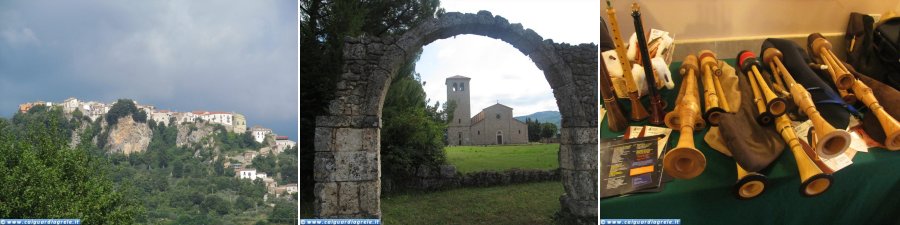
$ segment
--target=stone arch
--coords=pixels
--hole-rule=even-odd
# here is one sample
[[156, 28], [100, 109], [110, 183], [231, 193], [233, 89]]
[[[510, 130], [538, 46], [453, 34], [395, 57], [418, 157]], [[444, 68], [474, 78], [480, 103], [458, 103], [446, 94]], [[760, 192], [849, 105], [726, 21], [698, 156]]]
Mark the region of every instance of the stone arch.
[[521, 24], [509, 23], [505, 18], [493, 15], [487, 11], [480, 11], [476, 14], [467, 14], [452, 12], [427, 20], [398, 37], [393, 36], [379, 37], [348, 37], [345, 42], [343, 72], [337, 86], [335, 97], [328, 105], [328, 114], [316, 118], [314, 175], [315, 181], [315, 214], [322, 218], [380, 218], [380, 145], [381, 111], [391, 79], [403, 62], [410, 60], [414, 53], [433, 41], [463, 34], [474, 34], [498, 39], [511, 45], [530, 58], [543, 73], [553, 92], [562, 117], [559, 157], [560, 175], [566, 192], [560, 198], [562, 216], [578, 223], [596, 223], [597, 201], [597, 130], [598, 125], [597, 104], [598, 47], [594, 44], [570, 45], [543, 38], [531, 29], [524, 29]]

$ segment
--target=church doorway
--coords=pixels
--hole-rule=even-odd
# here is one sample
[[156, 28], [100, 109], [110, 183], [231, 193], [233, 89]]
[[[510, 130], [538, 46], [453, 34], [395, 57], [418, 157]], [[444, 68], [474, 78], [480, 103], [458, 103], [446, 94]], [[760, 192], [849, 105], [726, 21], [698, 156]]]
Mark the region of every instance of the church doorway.
[[497, 134], [497, 143], [495, 144], [502, 145], [503, 143], [503, 136], [502, 131], [498, 131]]

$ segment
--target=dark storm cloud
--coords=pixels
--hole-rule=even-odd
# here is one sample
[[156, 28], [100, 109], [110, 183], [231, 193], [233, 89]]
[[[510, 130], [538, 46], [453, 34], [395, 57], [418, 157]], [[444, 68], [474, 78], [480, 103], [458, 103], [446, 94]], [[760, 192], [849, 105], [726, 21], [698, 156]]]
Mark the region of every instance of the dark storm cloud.
[[133, 98], [144, 104], [154, 105], [158, 108], [182, 111], [200, 110], [240, 112], [248, 118], [248, 125], [259, 124], [296, 139], [297, 109], [297, 24], [296, 1], [2, 1], [0, 5], [0, 115], [10, 117], [20, 103], [41, 100], [58, 102], [68, 97], [109, 102], [119, 98]]

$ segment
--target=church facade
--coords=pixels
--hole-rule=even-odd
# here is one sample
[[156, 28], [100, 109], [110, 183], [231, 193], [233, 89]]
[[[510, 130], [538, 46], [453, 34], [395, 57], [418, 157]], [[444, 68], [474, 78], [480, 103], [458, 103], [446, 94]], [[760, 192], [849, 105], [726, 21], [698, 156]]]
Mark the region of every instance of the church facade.
[[474, 116], [471, 117], [469, 85], [471, 78], [457, 75], [446, 79], [447, 91], [447, 102], [454, 101], [456, 105], [452, 119], [449, 124], [447, 134], [448, 144], [452, 146], [467, 145], [492, 145], [515, 144], [524, 144], [528, 143], [528, 134], [527, 125], [523, 122], [518, 120], [513, 117], [512, 108], [498, 103], [483, 109]]

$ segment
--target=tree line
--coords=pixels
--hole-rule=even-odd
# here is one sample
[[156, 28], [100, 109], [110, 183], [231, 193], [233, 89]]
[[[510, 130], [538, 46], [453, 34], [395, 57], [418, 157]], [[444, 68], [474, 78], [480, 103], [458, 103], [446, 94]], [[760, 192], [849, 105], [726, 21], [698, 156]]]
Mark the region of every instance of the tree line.
[[547, 122], [541, 123], [538, 119], [532, 120], [526, 117], [526, 123], [528, 130], [528, 138], [529, 142], [540, 142], [542, 138], [553, 138], [557, 137], [558, 133], [558, 129], [555, 123]]

